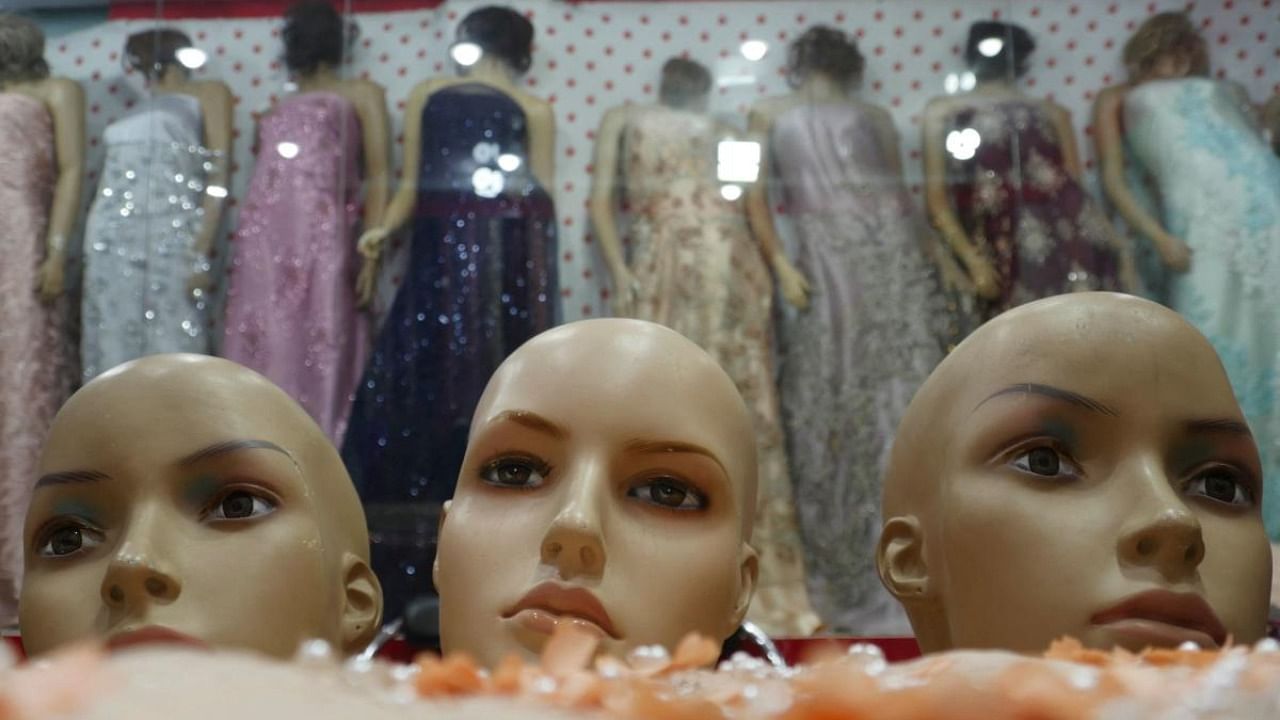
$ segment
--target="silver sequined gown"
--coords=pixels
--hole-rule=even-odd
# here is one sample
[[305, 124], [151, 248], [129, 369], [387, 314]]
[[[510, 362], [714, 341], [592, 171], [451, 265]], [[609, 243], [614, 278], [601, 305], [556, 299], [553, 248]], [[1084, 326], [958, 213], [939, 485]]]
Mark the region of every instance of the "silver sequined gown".
[[133, 112], [108, 126], [104, 134], [106, 157], [100, 183], [87, 219], [84, 244], [84, 284], [82, 302], [82, 371], [85, 382], [120, 363], [149, 354], [168, 352], [208, 352], [204, 299], [194, 299], [187, 286], [195, 266], [194, 244], [202, 214], [203, 178], [214, 160], [202, 146], [201, 106], [193, 96], [166, 93], [142, 101]]

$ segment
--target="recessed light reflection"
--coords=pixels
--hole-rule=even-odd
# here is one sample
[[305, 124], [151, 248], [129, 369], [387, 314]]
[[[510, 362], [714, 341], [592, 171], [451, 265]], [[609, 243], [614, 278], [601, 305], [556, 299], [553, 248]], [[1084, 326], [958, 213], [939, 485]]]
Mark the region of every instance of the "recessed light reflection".
[[973, 89], [976, 85], [976, 76], [970, 71], [966, 71], [961, 73], [949, 73], [944, 80], [944, 89], [949, 94], [954, 94], [958, 92], [966, 92]]
[[227, 198], [228, 192], [226, 187], [215, 185], [211, 185], [206, 188], [206, 193], [212, 197], [221, 198]]
[[175, 55], [176, 60], [185, 67], [193, 70], [202, 67], [207, 61], [207, 55], [203, 50], [193, 47], [184, 47], [176, 50]]
[[719, 143], [717, 149], [717, 177], [721, 182], [732, 183], [747, 183], [756, 181], [759, 175], [761, 156], [760, 144], [753, 141], [738, 141], [726, 140]]
[[298, 155], [300, 149], [297, 144], [290, 142], [282, 142], [277, 145], [276, 150], [280, 156], [286, 159], [292, 159]]
[[986, 57], [994, 57], [1000, 53], [1004, 45], [1003, 39], [996, 37], [988, 37], [978, 42], [977, 47], [978, 52]]
[[499, 155], [497, 159], [497, 163], [500, 169], [509, 173], [516, 171], [522, 165], [521, 157], [517, 155], [509, 153]]
[[726, 184], [721, 187], [721, 194], [724, 199], [728, 201], [733, 202], [741, 198], [743, 191], [740, 186], [732, 184]]
[[759, 61], [765, 57], [768, 51], [768, 44], [761, 40], [753, 40], [744, 41], [740, 47], [741, 54], [748, 60], [754, 62]]
[[476, 64], [483, 55], [483, 51], [477, 44], [468, 42], [462, 42], [454, 45], [451, 49], [451, 56], [457, 64], [466, 67]]
[[494, 198], [501, 194], [505, 187], [505, 177], [502, 172], [486, 167], [482, 167], [475, 170], [472, 177], [473, 189], [478, 196], [486, 198]]
[[981, 143], [981, 136], [975, 128], [966, 128], [962, 130], [954, 130], [948, 133], [945, 143], [946, 150], [958, 160], [968, 160], [974, 157], [977, 149]]

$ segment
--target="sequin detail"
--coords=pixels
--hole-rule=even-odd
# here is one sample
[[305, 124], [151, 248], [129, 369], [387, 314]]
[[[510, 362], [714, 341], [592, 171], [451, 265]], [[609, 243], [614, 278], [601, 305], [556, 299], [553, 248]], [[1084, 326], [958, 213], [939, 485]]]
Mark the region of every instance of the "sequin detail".
[[387, 613], [394, 616], [410, 597], [431, 592], [430, 571], [439, 505], [451, 496], [465, 451], [471, 416], [488, 379], [503, 359], [530, 337], [554, 325], [558, 320], [557, 249], [553, 201], [528, 170], [526, 117], [511, 97], [485, 86], [466, 84], [437, 91], [423, 108], [418, 196], [408, 271], [374, 347], [357, 394], [342, 454], [365, 504], [373, 547], [373, 564], [384, 586]]
[[205, 296], [195, 297], [187, 287], [197, 260], [194, 247], [203, 213], [204, 176], [221, 160], [203, 147], [198, 100], [187, 95], [167, 94], [148, 99], [138, 110], [106, 128], [106, 156], [101, 178], [87, 221], [84, 242], [84, 281], [82, 301], [82, 374], [85, 381], [123, 362], [149, 354], [165, 352], [208, 352]]

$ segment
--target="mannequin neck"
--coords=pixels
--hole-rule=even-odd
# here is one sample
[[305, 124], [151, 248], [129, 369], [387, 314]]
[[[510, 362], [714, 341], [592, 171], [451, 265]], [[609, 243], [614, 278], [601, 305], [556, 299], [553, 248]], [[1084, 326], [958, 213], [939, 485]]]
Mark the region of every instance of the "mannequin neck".
[[295, 81], [299, 92], [307, 92], [332, 87], [341, 81], [340, 74], [332, 67], [326, 64], [321, 64], [309, 74], [298, 76]]
[[973, 91], [975, 93], [996, 95], [1005, 94], [1018, 94], [1018, 90], [1016, 84], [1016, 79], [1005, 76], [983, 80], [978, 80]]
[[461, 70], [460, 75], [466, 78], [494, 85], [499, 87], [512, 88], [516, 85], [517, 74], [509, 64], [494, 56], [484, 55], [474, 64]]
[[151, 81], [151, 91], [158, 94], [180, 92], [189, 80], [186, 72], [178, 66], [172, 64], [164, 67], [162, 73]]
[[816, 103], [849, 99], [850, 92], [847, 86], [837, 81], [825, 73], [814, 73], [805, 79], [794, 92], [807, 102]]

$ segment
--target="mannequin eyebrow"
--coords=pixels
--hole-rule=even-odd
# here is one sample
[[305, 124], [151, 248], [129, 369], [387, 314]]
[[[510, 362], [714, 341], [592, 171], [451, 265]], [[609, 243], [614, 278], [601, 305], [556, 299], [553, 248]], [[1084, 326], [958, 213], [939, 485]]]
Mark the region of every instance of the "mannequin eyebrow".
[[1252, 432], [1247, 424], [1233, 419], [1224, 418], [1222, 419], [1194, 420], [1186, 422], [1186, 429], [1193, 433], [1223, 433], [1247, 437], [1252, 437]]
[[625, 444], [625, 450], [632, 453], [645, 454], [685, 453], [702, 455], [712, 460], [728, 478], [729, 474], [717, 456], [709, 450], [701, 446], [686, 442], [663, 440], [652, 441], [646, 440], [632, 440]]
[[89, 483], [111, 480], [110, 476], [99, 471], [73, 471], [50, 473], [39, 478], [32, 490], [37, 490], [47, 486]]
[[249, 439], [241, 439], [222, 442], [211, 445], [196, 451], [180, 459], [177, 465], [189, 465], [208, 458], [232, 452], [251, 449], [266, 449], [275, 451], [283, 454], [296, 462], [291, 454], [286, 450], [270, 441]]
[[974, 407], [974, 412], [987, 402], [1001, 396], [1016, 394], [1032, 394], [1066, 402], [1071, 404], [1100, 414], [1114, 417], [1119, 416], [1118, 411], [1100, 402], [1071, 391], [1047, 385], [1031, 383], [1017, 383], [1004, 388], [994, 393]]
[[544, 417], [530, 411], [522, 410], [508, 410], [500, 413], [489, 421], [488, 425], [494, 425], [509, 421], [557, 439], [565, 439], [568, 435], [568, 431], [563, 427]]

